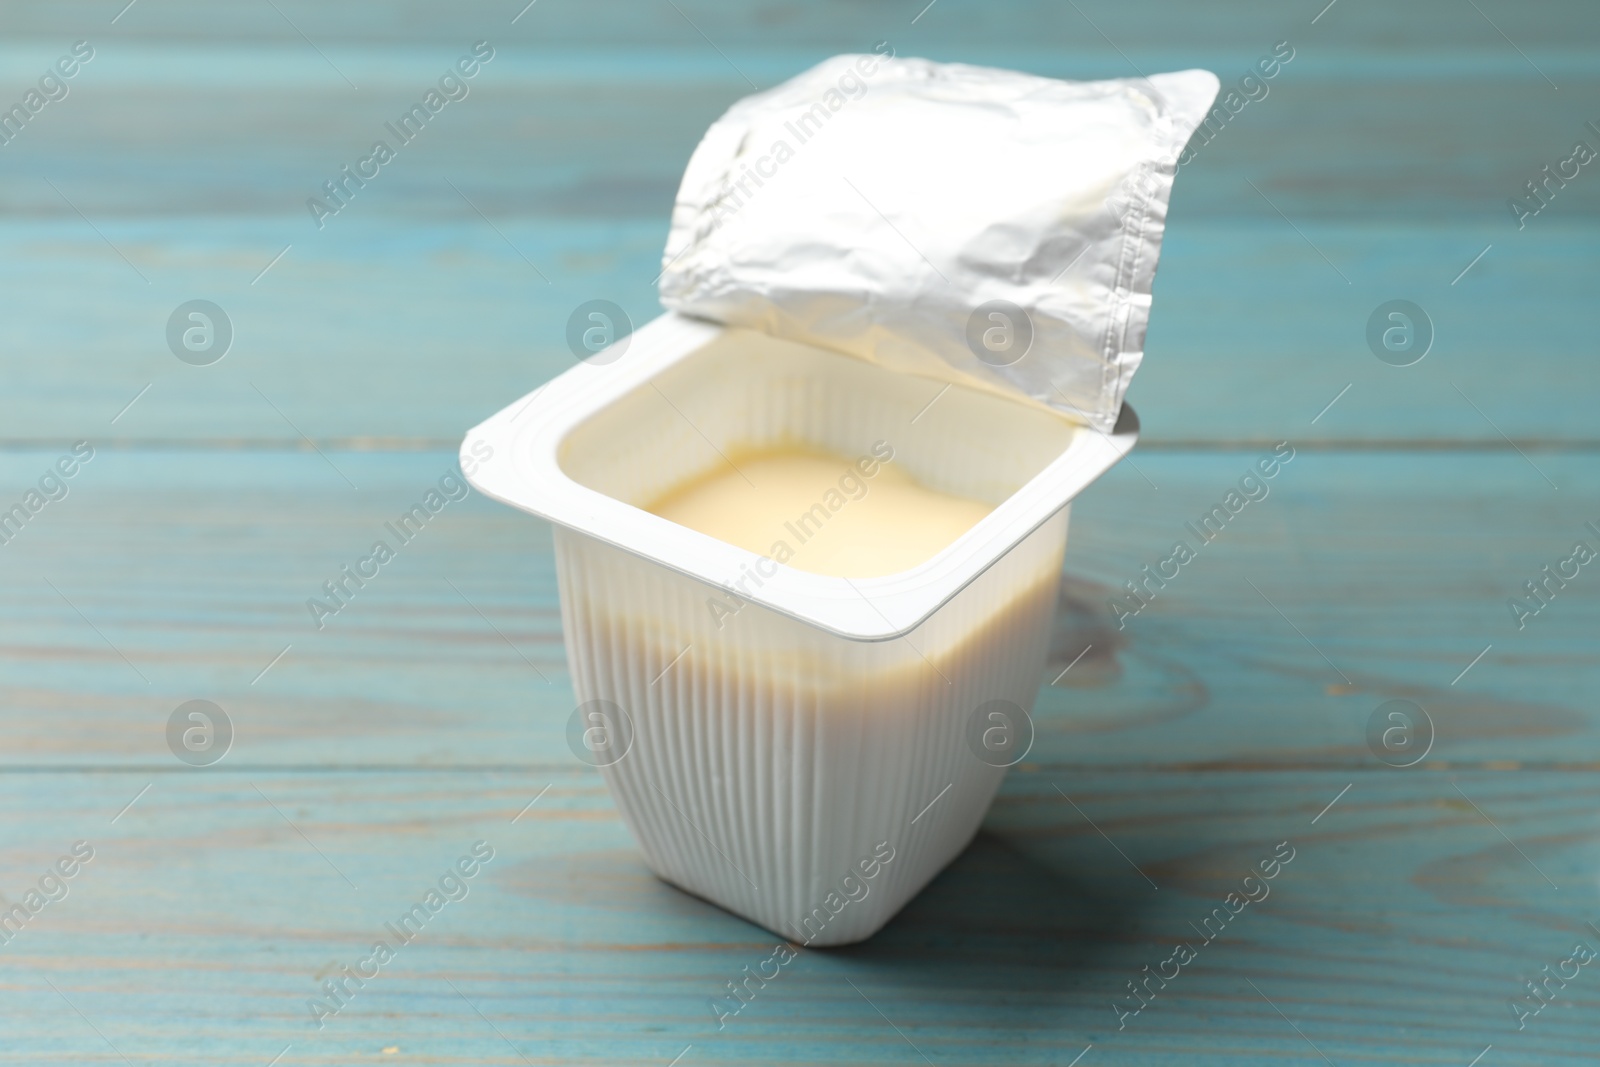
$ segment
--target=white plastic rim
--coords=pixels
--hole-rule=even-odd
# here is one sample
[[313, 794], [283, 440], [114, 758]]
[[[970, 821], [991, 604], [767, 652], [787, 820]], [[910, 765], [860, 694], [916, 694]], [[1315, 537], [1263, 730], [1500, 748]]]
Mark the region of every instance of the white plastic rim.
[[[469, 431], [460, 450], [469, 483], [489, 497], [716, 586], [724, 586], [764, 558], [655, 515], [578, 482], [561, 466], [563, 447], [574, 430], [631, 391], [650, 388], [654, 379], [730, 332], [726, 327], [668, 312], [617, 343], [628, 345], [622, 358], [606, 363], [604, 352], [562, 374]], [[1112, 434], [1079, 427], [1064, 451], [962, 536], [917, 568], [881, 578], [842, 579], [784, 567], [758, 587], [741, 591], [749, 600], [839, 636], [860, 640], [889, 640], [913, 630], [1129, 452], [1138, 438], [1138, 417], [1126, 404]], [[488, 444], [493, 460], [479, 463], [471, 449]], [[940, 385], [929, 382], [930, 398]]]
[[[615, 362], [580, 365], [473, 430], [463, 445], [463, 468], [485, 494], [552, 521], [565, 646], [578, 705], [568, 726], [575, 753], [598, 768], [651, 869], [661, 878], [800, 945], [825, 946], [857, 942], [875, 933], [970, 843], [1009, 765], [1026, 754], [1020, 740], [997, 757], [988, 742], [997, 729], [1020, 739], [1042, 680], [1073, 497], [1131, 447], [1137, 428], [1130, 412], [1112, 436], [1069, 424], [1051, 412], [889, 371], [836, 353], [668, 315], [636, 332]], [[895, 442], [894, 462], [925, 484], [994, 504], [994, 512], [921, 566], [885, 578], [847, 580], [798, 571], [650, 514], [643, 505], [739, 446], [798, 441], [854, 458], [880, 435]], [[729, 579], [765, 559], [772, 575], [736, 600], [724, 592]]]

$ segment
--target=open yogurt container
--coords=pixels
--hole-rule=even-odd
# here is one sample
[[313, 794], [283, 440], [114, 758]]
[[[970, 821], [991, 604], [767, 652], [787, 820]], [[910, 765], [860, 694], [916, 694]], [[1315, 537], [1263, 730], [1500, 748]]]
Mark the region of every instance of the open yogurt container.
[[[815, 193], [836, 159], [815, 146], [730, 226], [726, 192], [744, 171], [739, 148], [854, 70], [866, 79], [864, 57], [836, 57], [790, 83], [737, 104], [701, 142], [679, 195], [661, 288], [671, 310], [470, 430], [462, 457], [492, 453], [468, 478], [484, 494], [552, 522], [565, 644], [578, 705], [573, 726], [652, 868], [661, 878], [799, 944], [831, 946], [869, 938], [971, 841], [1005, 773], [1032, 741], [1030, 714], [1045, 665], [1072, 500], [1134, 447], [1139, 422], [1121, 397], [1138, 359], [1174, 161], [1216, 90], [1212, 75], [1193, 71], [1130, 82], [1065, 83], [1002, 72], [877, 57], [852, 117], [869, 134], [971, 112], [995, 128], [989, 158], [1015, 144], [1020, 164], [1089, 139], [1117, 146], [1112, 166], [1062, 165], [1063, 202], [1018, 222], [981, 223], [977, 237], [933, 224], [879, 184], [866, 206]], [[651, 513], [652, 500], [751, 449], [799, 447], [843, 458], [854, 487], [887, 455], [919, 484], [993, 509], [921, 564], [889, 575], [847, 578], [802, 570]], [[860, 156], [875, 139], [838, 135], [850, 165], [881, 177], [904, 159], [906, 147], [888, 144], [877, 161]], [[1002, 323], [1000, 352], [971, 349], [971, 320]], [[1006, 269], [1017, 235], [1051, 218], [1034, 253]], [[915, 196], [949, 171], [922, 169]], [[825, 499], [809, 512], [818, 524], [838, 510]], [[908, 253], [907, 229], [925, 241]]]
[[[816, 945], [849, 943], [870, 936], [969, 843], [1013, 755], [973, 735], [996, 725], [1023, 738], [1027, 728], [1009, 709], [1030, 712], [1045, 663], [1072, 499], [1133, 447], [1138, 423], [1129, 408], [1111, 435], [959, 385], [929, 404], [941, 386], [818, 348], [668, 314], [633, 333], [624, 357], [611, 365], [581, 364], [472, 430], [462, 450], [487, 442], [496, 458], [475, 468], [472, 483], [486, 495], [551, 521], [570, 671], [602, 774], [652, 869], [662, 878], [788, 938]], [[881, 578], [836, 578], [789, 568], [641, 509], [665, 488], [721, 464], [738, 447], [798, 442], [843, 456], [868, 456], [879, 442], [923, 485], [994, 504], [994, 510], [927, 563]]]

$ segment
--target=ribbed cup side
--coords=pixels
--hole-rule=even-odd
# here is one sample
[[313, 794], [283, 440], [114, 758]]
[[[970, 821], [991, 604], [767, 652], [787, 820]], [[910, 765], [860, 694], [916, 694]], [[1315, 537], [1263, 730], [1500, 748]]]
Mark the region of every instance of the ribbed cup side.
[[1005, 772], [982, 761], [967, 739], [973, 716], [987, 701], [1006, 700], [1031, 713], [1045, 659], [1068, 518], [1065, 509], [1020, 543], [909, 636], [886, 642], [850, 641], [749, 603], [718, 626], [707, 599], [720, 599], [717, 589], [581, 534], [557, 528], [555, 546], [568, 657], [578, 700], [605, 699], [622, 707], [634, 724], [632, 747], [621, 760], [600, 770], [650, 866], [662, 878], [789, 939], [819, 946], [861, 941], [879, 928], [971, 841]]

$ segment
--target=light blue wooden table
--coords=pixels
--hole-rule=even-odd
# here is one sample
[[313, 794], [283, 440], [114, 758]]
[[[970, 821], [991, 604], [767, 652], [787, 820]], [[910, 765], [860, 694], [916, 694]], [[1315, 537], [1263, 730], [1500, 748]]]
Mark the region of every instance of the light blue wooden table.
[[[1567, 963], [1577, 942], [1600, 948], [1600, 568], [1586, 567], [1520, 629], [1506, 602], [1600, 526], [1599, 173], [1586, 166], [1520, 227], [1506, 202], [1600, 125], [1600, 11], [1577, 3], [1029, 3], [718, 4], [696, 0], [385, 2], [74, 0], [0, 11], [0, 106], [19, 100], [79, 40], [94, 54], [0, 151], [0, 506], [11, 507], [80, 439], [95, 452], [0, 553], [0, 894], [14, 904], [45, 882], [38, 912], [0, 938], [0, 1064], [1097, 1064], [1408, 1063], [1490, 1067], [1594, 1062], [1600, 1042], [1600, 964]], [[571, 708], [547, 528], [475, 496], [451, 506], [350, 607], [316, 631], [303, 602], [449, 467], [463, 429], [571, 364], [562, 331], [577, 303], [605, 297], [647, 320], [675, 180], [702, 130], [734, 99], [832, 54], [884, 40], [900, 52], [1084, 78], [1202, 65], [1232, 80], [1283, 40], [1295, 58], [1180, 175], [1144, 368], [1130, 395], [1146, 427], [1138, 452], [1079, 501], [1033, 754], [1010, 775], [976, 843], [873, 941], [805, 954], [720, 1031], [706, 1002], [772, 949], [772, 937], [650, 877], [596, 774], [570, 756], [562, 733]], [[1287, 440], [1297, 458], [1161, 597], [1119, 631], [1105, 602], [1274, 444]], [[479, 39], [495, 56], [416, 141], [319, 230], [304, 203]], [[454, 902], [319, 1030], [307, 1005], [479, 839], [495, 854]], [[1282, 841], [1295, 859], [1135, 1016], [1128, 985], [1159, 966]], [[190, 768], [167, 747], [168, 716], [189, 699], [224, 707], [237, 733], [226, 760]], [[1391, 367], [1367, 349], [1367, 317], [1394, 298], [1425, 308], [1436, 338], [1421, 363]], [[226, 359], [192, 367], [167, 349], [168, 316], [194, 298], [220, 304], [236, 330]], [[1387, 767], [1368, 740], [1368, 720], [1391, 699], [1425, 708], [1437, 736], [1417, 766]], [[1523, 981], [1577, 970], [1533, 1001]]]

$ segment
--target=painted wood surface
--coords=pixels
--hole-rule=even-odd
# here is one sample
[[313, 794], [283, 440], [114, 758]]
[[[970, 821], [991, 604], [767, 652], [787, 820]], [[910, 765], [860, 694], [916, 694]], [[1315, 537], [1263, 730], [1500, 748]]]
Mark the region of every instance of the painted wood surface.
[[[212, 770], [3, 776], [5, 807], [31, 813], [8, 826], [4, 859], [15, 893], [79, 839], [92, 843], [96, 857], [5, 947], [5, 1059], [24, 1062], [129, 1062], [263, 1064], [289, 1046], [286, 1063], [395, 1062], [400, 1063], [665, 1064], [691, 1046], [681, 1063], [1064, 1064], [1093, 1044], [1083, 1063], [1320, 1062], [1465, 1064], [1490, 1044], [1495, 1063], [1591, 1063], [1597, 997], [1588, 968], [1518, 1032], [1507, 1002], [1524, 994], [1518, 979], [1565, 959], [1579, 938], [1593, 945], [1596, 777], [1590, 772], [1340, 768], [1314, 771], [1041, 771], [1011, 775], [981, 837], [878, 937], [854, 949], [805, 952], [720, 1028], [707, 1003], [773, 951], [773, 937], [658, 882], [646, 872], [597, 775], [565, 765], [479, 773], [293, 773], [220, 765]], [[496, 850], [463, 899], [447, 905], [319, 1030], [307, 1002], [376, 941], [478, 839]], [[1131, 1019], [1112, 1006], [1182, 939], [1198, 956]], [[1224, 923], [1203, 923], [1283, 841], [1294, 853], [1262, 898]]]
[[[11, 441], [105, 440], [299, 446], [304, 438], [363, 447], [406, 442], [453, 449], [467, 428], [574, 363], [564, 339], [567, 316], [586, 299], [610, 298], [640, 324], [661, 312], [650, 283], [660, 269], [661, 222], [516, 219], [417, 222], [339, 218], [340, 233], [237, 220], [184, 222], [186, 248], [150, 249], [172, 235], [164, 219], [99, 224], [105, 235], [144, 265], [148, 286], [80, 221], [26, 224], [0, 236], [7, 248], [0, 269], [14, 310], [1, 325], [10, 391], [0, 432]], [[1497, 219], [1448, 227], [1377, 223], [1300, 223], [1299, 229], [1353, 279], [1349, 286], [1292, 227], [1277, 219], [1205, 221], [1179, 218], [1166, 245], [1144, 365], [1129, 394], [1147, 427], [1145, 447], [1284, 440], [1436, 447], [1456, 443], [1500, 447], [1600, 446], [1592, 399], [1600, 385], [1592, 325], [1573, 310], [1600, 286], [1599, 227], [1567, 225], [1506, 248]], [[234, 349], [216, 365], [193, 368], [174, 359], [164, 340], [167, 319], [182, 302], [199, 297], [221, 305], [235, 324]], [[1364, 339], [1368, 317], [1380, 304], [1397, 297], [1420, 303], [1435, 323], [1434, 351], [1414, 366], [1395, 367], [1376, 360]], [[1489, 243], [1496, 246], [1453, 288], [1449, 282]], [[302, 239], [256, 285], [251, 281], [285, 246]]]
[[[1595, 444], [1593, 330], [1571, 308], [1595, 290], [1600, 183], [1581, 173], [1520, 229], [1506, 201], [1591, 132], [1600, 17], [1570, 5], [1483, 9], [1441, 2], [1316, 15], [1265, 3], [1178, 5], [938, 5], [914, 23], [895, 6], [731, 7], [644, 3], [535, 6], [438, 11], [419, 4], [284, 4], [219, 11], [209, 4], [137, 4], [113, 24], [97, 3], [9, 11], [17, 35], [0, 48], [0, 73], [19, 93], [75, 39], [91, 40], [96, 56], [3, 152], [0, 356], [9, 386], [0, 438], [255, 441], [423, 439], [439, 446], [516, 394], [569, 366], [565, 319], [581, 301], [604, 296], [641, 322], [659, 313], [653, 286], [677, 176], [704, 127], [752, 83], [768, 87], [828, 53], [889, 39], [904, 53], [996, 63], [1060, 76], [1106, 77], [1199, 64], [1233, 78], [1283, 39], [1296, 56], [1182, 173], [1142, 372], [1131, 396], [1146, 417], [1148, 444], [1276, 440]], [[402, 154], [320, 229], [304, 205], [478, 38], [494, 41], [495, 58]], [[195, 297], [219, 302], [237, 329], [233, 352], [215, 367], [189, 368], [170, 358], [163, 331], [174, 308]], [[1379, 304], [1398, 297], [1418, 302], [1435, 322], [1435, 350], [1415, 367], [1386, 367], [1366, 349], [1366, 321]], [[1297, 421], [1349, 385], [1351, 394], [1310, 429]]]
[[[448, 506], [406, 546], [384, 527], [439, 484], [454, 456], [431, 452], [231, 453], [105, 449], [80, 470], [66, 499], [49, 505], [0, 551], [0, 580], [13, 613], [0, 621], [6, 699], [0, 700], [0, 763], [9, 766], [158, 766], [170, 760], [162, 730], [173, 707], [189, 698], [218, 701], [238, 722], [237, 760], [259, 767], [508, 766], [568, 759], [563, 733], [572, 707], [547, 526], [475, 495]], [[1366, 760], [1365, 721], [1383, 699], [1414, 699], [1438, 716], [1440, 760], [1593, 761], [1600, 752], [1594, 694], [1600, 686], [1600, 576], [1586, 569], [1521, 628], [1507, 602], [1582, 539], [1600, 548], [1600, 475], [1590, 455], [1487, 452], [1387, 453], [1299, 451], [1254, 501], [1205, 546], [1190, 528], [1252, 469], [1258, 452], [1136, 453], [1075, 504], [1049, 683], [1089, 645], [1074, 671], [1042, 692], [1039, 759], [1053, 764], [1159, 766], [1223, 762], [1326, 766]], [[398, 555], [335, 616], [314, 617], [305, 603], [381, 537]], [[1123, 590], [1183, 539], [1199, 552], [1142, 610]], [[44, 451], [5, 454], [7, 480], [36, 477], [57, 455]]]
[[[0, 156], [0, 508], [15, 502], [79, 439], [96, 454], [0, 552], [0, 894], [15, 902], [80, 839], [96, 854], [0, 951], [0, 1063], [856, 1064], [1588, 1063], [1600, 1037], [1600, 972], [1586, 965], [1535, 1015], [1521, 983], [1600, 940], [1597, 807], [1600, 576], [1586, 568], [1521, 627], [1507, 602], [1600, 525], [1594, 318], [1600, 179], [1586, 169], [1520, 230], [1505, 201], [1594, 132], [1600, 15], [1577, 4], [1146, 3], [724, 4], [708, 0], [438, 4], [75, 0], [0, 12], [0, 104], [19, 97], [76, 39], [97, 55]], [[1076, 504], [1050, 666], [1041, 681], [1035, 749], [1008, 778], [978, 840], [877, 938], [858, 948], [803, 953], [720, 1030], [708, 1003], [772, 951], [771, 936], [651, 878], [598, 777], [566, 749], [571, 706], [547, 528], [475, 496], [454, 503], [320, 631], [304, 602], [446, 472], [465, 428], [571, 364], [562, 333], [573, 306], [603, 296], [647, 320], [676, 178], [705, 125], [738, 96], [882, 39], [906, 53], [1088, 78], [1200, 65], [1231, 78], [1283, 39], [1296, 58], [1179, 177], [1144, 368], [1130, 396], [1146, 426], [1141, 449]], [[497, 56], [415, 145], [319, 231], [303, 203], [475, 39]], [[321, 1030], [306, 1003], [480, 838], [496, 858]], [[1136, 615], [1123, 593], [1278, 440], [1295, 445], [1294, 461]], [[238, 738], [221, 764], [183, 767], [164, 740], [168, 715], [191, 698], [225, 707]], [[238, 332], [224, 361], [192, 368], [166, 350], [167, 316], [194, 297], [219, 302]], [[1366, 349], [1367, 316], [1394, 297], [1424, 306], [1437, 340], [1420, 364], [1391, 368]], [[1417, 766], [1385, 766], [1367, 736], [1378, 706], [1398, 698], [1425, 708], [1437, 735]], [[1282, 841], [1295, 858], [1211, 943], [1198, 928]], [[1134, 1016], [1128, 988], [1182, 939], [1198, 957]]]

